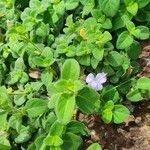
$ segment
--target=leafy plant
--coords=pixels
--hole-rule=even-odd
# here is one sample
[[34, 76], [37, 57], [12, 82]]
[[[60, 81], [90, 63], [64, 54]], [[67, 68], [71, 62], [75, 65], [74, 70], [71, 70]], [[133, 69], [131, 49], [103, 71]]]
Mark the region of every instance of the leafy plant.
[[[118, 124], [124, 122], [128, 117], [130, 113], [125, 101], [137, 102], [146, 99], [150, 99], [150, 79], [145, 77], [137, 78], [136, 75], [140, 68], [137, 60], [141, 50], [140, 41], [149, 39], [150, 35], [150, 0], [25, 0], [1, 0], [0, 3], [0, 91], [0, 149], [4, 150], [15, 149], [40, 150], [73, 150], [82, 149], [83, 143], [82, 137], [91, 135], [85, 124], [78, 119], [78, 113], [98, 116], [106, 123], [114, 123]], [[94, 142], [87, 150], [98, 150], [102, 147]]]

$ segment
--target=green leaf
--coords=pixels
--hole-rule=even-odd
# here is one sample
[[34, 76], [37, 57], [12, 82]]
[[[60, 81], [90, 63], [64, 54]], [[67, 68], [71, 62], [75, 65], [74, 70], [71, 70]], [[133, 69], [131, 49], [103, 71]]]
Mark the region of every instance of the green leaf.
[[108, 54], [107, 58], [107, 62], [108, 60], [109, 64], [113, 66], [113, 67], [117, 67], [122, 65], [123, 63], [123, 58], [121, 54], [120, 54], [116, 51], [112, 51]]
[[97, 46], [95, 46], [92, 51], [94, 58], [95, 58], [100, 61], [103, 59], [104, 49]]
[[129, 6], [128, 4], [127, 11], [129, 12], [134, 16], [135, 16], [138, 10], [138, 5], [135, 1], [133, 4], [132, 2]]
[[100, 106], [99, 95], [96, 91], [88, 87], [86, 87], [84, 88], [78, 92], [78, 94], [76, 98], [76, 103], [80, 110], [85, 113], [94, 113], [99, 107]]
[[71, 121], [71, 119], [73, 116], [75, 105], [75, 97], [74, 95], [70, 95], [66, 93], [65, 93], [61, 95], [56, 104], [56, 106], [55, 111], [59, 121], [64, 124], [66, 124]]
[[55, 135], [56, 136], [49, 136], [44, 139], [44, 141], [45, 145], [58, 147], [59, 145], [60, 147], [63, 143], [63, 141], [59, 136]]
[[66, 79], [66, 80], [70, 79], [74, 80], [78, 80], [80, 72], [80, 67], [78, 63], [75, 59], [69, 59], [65, 61], [62, 67], [61, 72], [61, 79]]
[[93, 69], [96, 69], [100, 61], [97, 59], [93, 57], [91, 59], [91, 65]]
[[53, 76], [52, 72], [51, 71], [47, 71], [47, 70], [43, 72], [42, 72], [41, 76], [41, 80], [45, 86], [49, 86], [47, 85], [52, 82]]
[[27, 102], [25, 106], [27, 112], [29, 117], [37, 117], [41, 115], [45, 112], [46, 112], [48, 107], [47, 106], [47, 100], [38, 98], [33, 98], [28, 101]]
[[7, 93], [7, 89], [3, 86], [1, 87], [0, 88], [0, 108], [5, 108], [6, 105], [9, 106], [7, 105], [12, 106], [12, 104]]
[[150, 0], [137, 0], [137, 1], [139, 8], [143, 8], [150, 3]]
[[43, 141], [45, 137], [44, 135], [39, 135], [34, 142], [35, 146], [35, 148], [33, 150], [37, 149], [40, 150], [41, 147], [43, 143]]
[[87, 1], [83, 0], [80, 0], [80, 1], [84, 7], [83, 6], [82, 16], [88, 15], [92, 10], [94, 8], [95, 4], [94, 0], [85, 0]]
[[11, 149], [9, 141], [8, 141], [6, 132], [1, 132], [0, 141], [0, 149], [3, 150], [10, 150]]
[[84, 123], [77, 121], [71, 121], [68, 125], [67, 123], [66, 132], [70, 132], [76, 134], [82, 134], [83, 136], [87, 135], [88, 131], [88, 130]]
[[82, 143], [82, 138], [81, 137], [76, 135], [72, 133], [68, 133], [64, 134], [62, 138], [64, 142], [62, 146], [61, 145], [62, 150], [68, 150], [66, 149], [71, 150], [77, 150]]
[[22, 129], [21, 127], [19, 135], [15, 138], [15, 142], [19, 144], [22, 143], [27, 142], [31, 137], [31, 135], [29, 131], [29, 128], [27, 127], [22, 126]]
[[103, 0], [101, 6], [102, 10], [107, 16], [111, 17], [115, 16], [115, 15], [117, 12], [119, 8], [120, 2], [120, 0]]
[[81, 82], [82, 81], [76, 80], [69, 80], [71, 79], [67, 80], [61, 79], [62, 80], [58, 80], [55, 84], [56, 85], [54, 85], [57, 90], [57, 91], [64, 92], [68, 91], [69, 92], [75, 92], [83, 88], [81, 87], [83, 86]]
[[54, 136], [56, 135], [61, 137], [63, 133], [64, 129], [65, 126], [61, 123], [57, 121], [55, 121], [51, 127], [49, 133], [49, 135]]
[[134, 60], [138, 59], [139, 55], [141, 51], [141, 47], [139, 43], [140, 42], [134, 41], [131, 46], [127, 49], [127, 53], [130, 58]]
[[133, 42], [133, 37], [126, 31], [125, 31], [121, 33], [118, 38], [117, 41], [116, 45], [117, 49], [124, 49], [130, 47], [130, 46]]
[[112, 110], [114, 107], [114, 102], [110, 100], [109, 101], [108, 100], [102, 109], [104, 110], [109, 109], [107, 110]]
[[97, 143], [94, 143], [90, 145], [87, 149], [88, 150], [102, 150], [101, 146]]
[[3, 131], [4, 131], [8, 129], [8, 123], [7, 119], [8, 113], [4, 112], [1, 112], [0, 115], [0, 121], [1, 119], [0, 124], [0, 132]]
[[133, 102], [137, 102], [142, 100], [143, 98], [139, 90], [137, 89], [132, 89], [127, 95], [127, 99]]
[[50, 109], [54, 109], [56, 105], [56, 103], [60, 97], [61, 95], [61, 93], [56, 94], [52, 95], [51, 96], [48, 103], [48, 108]]
[[112, 119], [112, 114], [113, 116], [112, 111], [113, 107], [114, 109], [114, 105], [113, 101], [110, 101], [106, 102], [106, 103], [102, 109], [102, 120], [106, 123], [110, 123]]
[[102, 120], [107, 124], [111, 122], [112, 118], [112, 110], [108, 109], [106, 109], [102, 111]]
[[81, 65], [90, 66], [90, 56], [88, 55], [83, 55], [85, 56], [81, 56], [78, 61], [79, 61], [79, 62]]
[[139, 79], [138, 78], [137, 84], [137, 88], [140, 89], [145, 90], [149, 90], [150, 92], [150, 78], [142, 77]]
[[48, 24], [44, 24], [42, 21], [41, 23], [38, 27], [36, 31], [36, 35], [40, 36], [41, 37], [46, 37], [49, 33], [49, 25]]
[[102, 25], [102, 27], [105, 29], [111, 29], [112, 27], [112, 23], [110, 19], [108, 18], [107, 17], [105, 21]]
[[140, 34], [136, 37], [141, 40], [145, 40], [149, 38], [150, 36], [150, 31], [148, 27], [144, 26], [139, 26], [135, 28], [140, 30]]
[[115, 103], [116, 102], [120, 99], [119, 94], [116, 88], [113, 87], [115, 86], [109, 85], [105, 87], [102, 92], [102, 99], [103, 97], [104, 101], [111, 100]]
[[25, 95], [14, 95], [14, 102], [17, 106], [21, 106], [26, 100], [26, 99]]
[[113, 118], [112, 119], [114, 123], [118, 124], [124, 122], [129, 116], [130, 112], [129, 111], [125, 106], [121, 105], [115, 105], [113, 111]]
[[66, 11], [67, 10], [71, 10], [75, 9], [78, 5], [79, 4], [79, 0], [64, 0], [65, 2]]

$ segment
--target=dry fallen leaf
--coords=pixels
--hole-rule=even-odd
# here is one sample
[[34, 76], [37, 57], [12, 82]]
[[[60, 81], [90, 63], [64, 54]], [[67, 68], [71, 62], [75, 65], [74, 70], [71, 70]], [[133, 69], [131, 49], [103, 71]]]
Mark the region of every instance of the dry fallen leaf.
[[39, 79], [41, 74], [39, 69], [34, 69], [30, 68], [29, 71], [29, 75], [30, 77], [35, 79]]

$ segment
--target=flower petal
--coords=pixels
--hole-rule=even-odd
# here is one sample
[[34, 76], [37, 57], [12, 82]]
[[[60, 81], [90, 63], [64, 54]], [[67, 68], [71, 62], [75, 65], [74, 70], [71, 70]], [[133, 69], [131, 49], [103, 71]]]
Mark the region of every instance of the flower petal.
[[96, 90], [97, 88], [97, 82], [95, 81], [92, 82], [91, 81], [88, 85], [94, 89]]
[[101, 84], [97, 84], [97, 86], [95, 90], [98, 91], [102, 90], [103, 89], [103, 85]]
[[95, 79], [97, 82], [102, 84], [106, 82], [107, 80], [106, 74], [103, 72], [104, 73], [99, 73], [97, 74]]
[[93, 82], [94, 80], [94, 76], [91, 72], [86, 78], [86, 82], [89, 83]]

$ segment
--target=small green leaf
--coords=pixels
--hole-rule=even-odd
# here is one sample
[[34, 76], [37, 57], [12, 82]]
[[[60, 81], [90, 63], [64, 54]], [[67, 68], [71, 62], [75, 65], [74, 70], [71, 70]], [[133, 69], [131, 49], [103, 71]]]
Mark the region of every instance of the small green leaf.
[[27, 112], [29, 117], [39, 117], [37, 116], [44, 114], [42, 113], [46, 112], [48, 107], [47, 106], [47, 100], [38, 98], [33, 98], [28, 101], [27, 102], [25, 106]]
[[71, 121], [71, 119], [73, 116], [75, 104], [75, 97], [74, 95], [70, 95], [66, 93], [65, 93], [61, 95], [56, 104], [56, 106], [55, 111], [59, 121], [64, 124], [66, 124]]
[[111, 122], [112, 118], [112, 110], [108, 109], [106, 109], [102, 111], [102, 120], [107, 124]]
[[43, 72], [42, 72], [41, 76], [41, 80], [45, 86], [49, 86], [47, 85], [52, 82], [53, 76], [52, 72], [51, 71], [47, 71], [47, 70]]
[[61, 70], [61, 79], [66, 79], [66, 80], [70, 79], [74, 80], [78, 80], [80, 72], [80, 67], [78, 63], [75, 59], [69, 59], [65, 61]]
[[137, 84], [137, 88], [140, 89], [145, 90], [149, 90], [150, 92], [150, 78], [142, 77], [139, 79], [138, 78]]
[[71, 10], [75, 9], [78, 5], [79, 4], [79, 0], [65, 0], [65, 4], [66, 10]]
[[87, 149], [88, 150], [102, 150], [101, 146], [97, 143], [94, 143], [90, 145]]
[[125, 31], [121, 33], [118, 38], [117, 41], [116, 45], [117, 49], [124, 49], [129, 47], [133, 42], [133, 37], [126, 31]]
[[110, 100], [109, 102], [108, 100], [102, 109], [104, 110], [109, 109], [107, 110], [112, 110], [114, 107], [114, 102]]
[[127, 8], [128, 13], [129, 12], [134, 16], [135, 16], [138, 10], [138, 5], [135, 1], [134, 3], [129, 4]]
[[133, 102], [137, 102], [142, 100], [143, 98], [139, 90], [138, 89], [134, 89], [130, 91], [127, 95], [127, 99]]
[[115, 105], [113, 111], [113, 119], [112, 119], [114, 123], [118, 124], [121, 123], [126, 120], [129, 116], [130, 112], [129, 111], [125, 106], [121, 105]]
[[139, 36], [138, 34], [137, 38], [141, 40], [145, 40], [149, 38], [150, 36], [150, 31], [148, 27], [144, 26], [139, 26], [135, 28], [140, 30]]
[[95, 47], [92, 51], [94, 58], [100, 61], [103, 59], [104, 49], [97, 46], [95, 46]]
[[63, 140], [58, 136], [57, 135], [53, 136], [49, 136], [44, 139], [44, 141], [45, 145], [52, 146], [56, 146], [57, 147], [62, 145], [63, 144]]
[[0, 121], [1, 119], [0, 124], [0, 131], [4, 131], [8, 129], [8, 123], [7, 119], [8, 113], [4, 112], [1, 112], [0, 115]]
[[99, 98], [99, 94], [94, 90], [88, 87], [86, 87], [84, 88], [78, 92], [78, 94], [76, 98], [76, 103], [79, 108], [82, 112], [89, 113], [94, 113], [99, 107], [100, 103]]
[[49, 134], [49, 135], [54, 136], [56, 135], [61, 137], [63, 133], [64, 129], [65, 126], [61, 123], [57, 121], [55, 122], [54, 122], [50, 129]]

